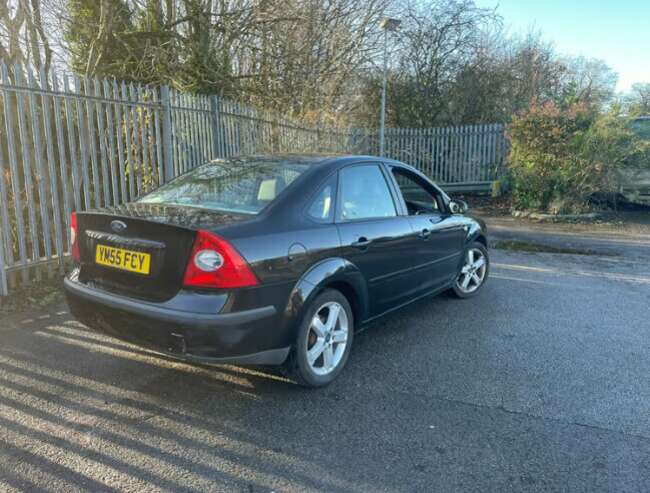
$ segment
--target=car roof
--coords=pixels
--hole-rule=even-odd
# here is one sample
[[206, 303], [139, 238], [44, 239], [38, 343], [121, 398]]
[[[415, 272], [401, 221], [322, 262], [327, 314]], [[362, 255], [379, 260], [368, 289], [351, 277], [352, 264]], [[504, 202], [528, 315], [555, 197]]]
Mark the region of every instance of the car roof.
[[248, 162], [257, 162], [264, 161], [270, 164], [275, 163], [291, 162], [297, 164], [304, 164], [312, 166], [322, 166], [326, 167], [333, 166], [338, 166], [354, 162], [370, 160], [377, 161], [384, 161], [384, 159], [376, 156], [326, 153], [284, 153], [270, 154], [259, 154], [236, 156], [216, 159], [211, 162], [219, 162], [238, 161], [242, 163]]

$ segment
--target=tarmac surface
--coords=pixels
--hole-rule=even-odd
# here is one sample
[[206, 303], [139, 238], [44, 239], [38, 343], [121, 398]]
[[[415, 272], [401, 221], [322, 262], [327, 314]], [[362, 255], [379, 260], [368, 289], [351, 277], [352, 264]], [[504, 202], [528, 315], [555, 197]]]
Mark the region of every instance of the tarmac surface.
[[243, 492], [298, 491], [405, 492], [438, 491], [650, 491], [650, 237], [643, 235], [597, 235], [518, 229], [496, 222], [490, 225], [494, 241], [514, 239], [588, 249], [592, 256], [492, 250], [492, 277], [475, 299], [460, 301], [443, 295], [418, 302], [378, 322], [356, 337], [349, 365], [337, 381], [323, 390], [305, 390], [285, 379], [279, 371], [192, 365], [157, 356], [125, 343], [98, 335], [72, 319], [64, 305], [0, 323], [0, 491], [230, 491]]

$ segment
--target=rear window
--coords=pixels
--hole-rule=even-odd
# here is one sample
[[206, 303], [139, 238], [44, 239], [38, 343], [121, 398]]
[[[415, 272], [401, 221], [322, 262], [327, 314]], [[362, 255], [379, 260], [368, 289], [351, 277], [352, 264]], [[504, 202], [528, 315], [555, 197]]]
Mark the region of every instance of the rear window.
[[299, 162], [255, 159], [231, 159], [209, 163], [181, 176], [140, 199], [141, 203], [176, 205], [196, 207], [229, 212], [256, 214], [272, 201], [293, 181], [306, 170], [307, 165]]

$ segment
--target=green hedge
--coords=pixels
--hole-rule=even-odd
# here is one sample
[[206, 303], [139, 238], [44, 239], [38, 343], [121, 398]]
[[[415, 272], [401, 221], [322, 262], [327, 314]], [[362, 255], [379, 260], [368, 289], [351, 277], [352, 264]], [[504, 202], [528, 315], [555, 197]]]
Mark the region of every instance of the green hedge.
[[579, 212], [589, 208], [590, 199], [594, 196], [614, 196], [618, 187], [618, 172], [625, 167], [650, 167], [650, 143], [639, 137], [630, 129], [630, 120], [621, 116], [617, 108], [606, 114], [599, 114], [583, 104], [575, 104], [562, 108], [553, 103], [540, 104], [535, 104], [526, 112], [514, 118], [508, 131], [511, 144], [509, 167], [514, 204], [517, 208], [542, 210], [555, 213]]

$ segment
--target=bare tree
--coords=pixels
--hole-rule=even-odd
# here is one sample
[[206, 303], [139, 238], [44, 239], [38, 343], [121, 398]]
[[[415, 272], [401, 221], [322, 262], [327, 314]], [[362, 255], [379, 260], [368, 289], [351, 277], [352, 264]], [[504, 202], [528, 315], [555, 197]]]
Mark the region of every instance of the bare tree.
[[49, 44], [49, 40], [44, 28], [41, 12], [41, 3], [37, 0], [11, 0], [0, 3], [0, 57], [9, 63], [22, 62], [32, 63], [38, 70], [42, 67], [49, 69], [52, 59], [52, 51]]
[[566, 58], [562, 60], [566, 67], [563, 79], [563, 85], [573, 98], [573, 99], [595, 105], [599, 107], [611, 100], [615, 94], [615, 90], [618, 79], [618, 74], [606, 64], [603, 60], [583, 57]]
[[238, 75], [246, 81], [244, 86], [261, 104], [313, 119], [317, 113], [333, 114], [342, 112], [348, 103], [348, 94], [355, 75], [374, 53], [379, 39], [377, 25], [386, 6], [385, 0], [331, 0], [326, 2], [310, 0], [289, 2], [267, 2], [264, 11], [260, 11], [261, 20], [265, 18], [269, 11], [284, 12], [285, 18], [276, 22], [259, 24], [256, 43], [258, 50], [252, 50], [245, 65], [248, 69]]
[[631, 91], [628, 97], [628, 103], [630, 107], [630, 111], [641, 115], [650, 116], [650, 83], [636, 83], [632, 85]]
[[75, 72], [85, 76], [108, 76], [150, 84], [167, 84], [184, 91], [219, 94], [315, 122], [322, 122], [377, 126], [382, 62], [382, 35], [378, 21], [387, 14], [402, 19], [402, 30], [390, 39], [389, 103], [387, 117], [388, 125], [411, 127], [509, 120], [512, 115], [528, 107], [532, 101], [585, 101], [598, 107], [611, 99], [617, 75], [600, 60], [560, 57], [538, 32], [515, 38], [504, 31], [497, 10], [478, 7], [472, 0], [0, 0], [0, 58], [49, 67], [53, 59], [67, 63]]
[[[397, 16], [402, 19], [401, 31], [392, 50], [395, 61], [389, 77], [389, 98], [391, 103], [387, 112], [387, 120], [390, 125], [424, 127], [448, 120], [449, 114], [448, 96], [455, 86], [458, 73], [468, 66], [482, 48], [485, 34], [489, 28], [501, 22], [494, 10], [478, 8], [472, 0], [435, 0], [428, 2], [402, 2], [395, 6]], [[373, 121], [377, 118], [372, 114], [378, 94], [380, 71], [376, 71], [367, 78], [366, 90], [368, 107], [360, 109], [361, 118]]]

